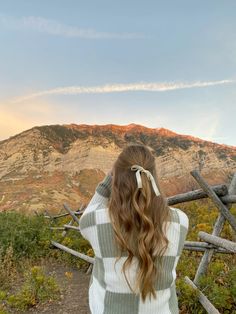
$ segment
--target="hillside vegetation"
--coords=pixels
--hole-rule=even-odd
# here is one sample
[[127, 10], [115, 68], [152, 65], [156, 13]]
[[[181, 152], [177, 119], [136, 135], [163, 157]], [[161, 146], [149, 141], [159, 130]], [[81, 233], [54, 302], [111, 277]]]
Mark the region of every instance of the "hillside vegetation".
[[[59, 231], [49, 231], [50, 221], [41, 216], [27, 216], [16, 211], [0, 212], [0, 236], [0, 310], [0, 314], [15, 313], [25, 313], [27, 309], [43, 302], [57, 302], [60, 298], [60, 287], [53, 276], [46, 275], [39, 261], [46, 260], [70, 266], [75, 266], [82, 271], [88, 268], [87, 263], [66, 253], [52, 247], [49, 240], [53, 239], [80, 252], [93, 256], [93, 252], [88, 242], [82, 238], [78, 232], [70, 230], [64, 238]], [[200, 287], [221, 313], [236, 314], [236, 257], [232, 254], [215, 254], [206, 275], [200, 280]], [[196, 293], [189, 288], [182, 280], [186, 275], [193, 279], [202, 254], [201, 252], [184, 251], [180, 259], [177, 269], [177, 289], [179, 301], [180, 313], [185, 314], [201, 314], [206, 313], [198, 301]], [[198, 240], [197, 235], [199, 231], [211, 232], [219, 211], [207, 200], [202, 200], [179, 205], [187, 214], [190, 220], [190, 226], [187, 240]], [[229, 225], [226, 223], [221, 236], [232, 240], [233, 236]], [[58, 222], [53, 226], [62, 225], [68, 222], [70, 218], [63, 218]], [[236, 215], [236, 206], [231, 210]]]

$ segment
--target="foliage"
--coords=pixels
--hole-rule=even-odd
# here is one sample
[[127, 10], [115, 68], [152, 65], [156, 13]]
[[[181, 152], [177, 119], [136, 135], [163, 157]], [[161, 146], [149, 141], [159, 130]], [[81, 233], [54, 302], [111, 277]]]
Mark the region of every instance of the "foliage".
[[[94, 256], [94, 253], [90, 246], [90, 245], [86, 239], [84, 239], [78, 231], [74, 230], [68, 230], [66, 235], [64, 236], [61, 232], [55, 231], [52, 233], [52, 237], [55, 241], [60, 243], [70, 248], [90, 256]], [[62, 250], [55, 249], [53, 253], [53, 257], [60, 261], [73, 266], [77, 266], [79, 268], [86, 268], [88, 265], [88, 263], [72, 255], [62, 251]], [[58, 220], [60, 221], [56, 221], [51, 225], [54, 227], [58, 226], [62, 226], [64, 224], [68, 224], [70, 220], [70, 217], [65, 217]]]
[[198, 292], [185, 283], [184, 279], [182, 278], [178, 280], [177, 279], [177, 283], [176, 287], [178, 292], [179, 292], [178, 301], [181, 307], [181, 312], [183, 313], [202, 314], [205, 312], [204, 311], [198, 302]]
[[[200, 278], [199, 285], [200, 290], [205, 294], [212, 303], [220, 312], [225, 314], [229, 313], [233, 313], [236, 308], [236, 257], [231, 254], [214, 254], [206, 274]], [[190, 291], [190, 287], [185, 285], [183, 279], [186, 275], [193, 281], [198, 265], [203, 254], [202, 252], [197, 252], [183, 251], [177, 269], [178, 278], [176, 282], [177, 289], [180, 291], [179, 300], [180, 312], [185, 314], [190, 313], [198, 313], [196, 314], [206, 313], [201, 304], [192, 297]], [[189, 218], [190, 222], [189, 231], [187, 236], [187, 240], [192, 241], [199, 241], [198, 234], [199, 231], [203, 231], [211, 233], [219, 212], [208, 199], [204, 200], [186, 203], [178, 207], [185, 211]], [[228, 223], [226, 223], [221, 233], [221, 236], [228, 239], [233, 239], [233, 233]], [[236, 214], [236, 208], [235, 206], [230, 209], [233, 214]]]
[[6, 309], [5, 309], [3, 305], [0, 304], [0, 314], [9, 314]]
[[20, 290], [16, 293], [9, 296], [8, 295], [7, 302], [9, 306], [19, 309], [24, 310], [30, 307], [34, 306], [40, 302], [43, 302], [47, 300], [53, 299], [57, 299], [59, 295], [60, 290], [55, 280], [52, 276], [46, 276], [43, 271], [41, 267], [33, 266], [25, 275], [25, 281], [23, 285]]
[[[39, 268], [34, 268], [30, 270], [24, 278], [24, 283], [18, 292], [9, 294], [11, 284], [18, 275], [19, 266], [24, 260], [24, 265], [27, 265], [27, 258], [31, 261], [40, 258], [52, 258], [69, 265], [73, 265], [79, 268], [87, 268], [88, 263], [56, 248], [49, 244], [52, 239], [73, 249], [91, 256], [95, 255], [89, 244], [76, 230], [70, 230], [63, 236], [61, 231], [56, 230], [52, 231], [48, 230], [50, 226], [57, 227], [69, 223], [71, 217], [66, 217], [53, 221], [50, 225], [49, 221], [39, 216], [32, 216], [28, 217], [17, 212], [5, 212], [0, 214], [0, 284], [1, 288], [0, 293], [0, 304], [3, 300], [12, 306], [20, 308], [26, 308], [40, 302], [50, 295], [50, 298], [58, 293], [58, 288], [53, 279], [49, 279], [43, 274]], [[223, 314], [236, 313], [236, 257], [231, 254], [214, 254], [210, 265], [205, 276], [200, 279], [199, 287], [209, 299], [217, 308]], [[180, 258], [177, 268], [177, 275], [176, 286], [181, 314], [205, 314], [206, 312], [197, 300], [197, 293], [186, 284], [183, 278], [187, 275], [192, 281], [203, 253], [184, 250]], [[187, 236], [187, 240], [194, 241], [199, 241], [198, 234], [199, 231], [206, 231], [211, 233], [219, 212], [209, 200], [205, 199], [181, 204], [176, 206], [186, 212], [189, 218], [189, 231]], [[233, 233], [228, 223], [226, 223], [221, 233], [222, 237], [233, 240]], [[4, 304], [0, 306], [0, 314], [7, 314]], [[232, 207], [231, 212], [236, 216], [236, 207]]]
[[12, 247], [14, 254], [14, 258], [17, 260], [23, 257], [37, 258], [47, 256], [50, 250], [50, 233], [46, 220], [41, 216], [26, 216], [25, 214], [14, 211], [0, 213], [0, 245], [3, 256], [9, 247]]
[[204, 276], [202, 276], [199, 283], [200, 289], [204, 290], [205, 294], [207, 294], [212, 302], [217, 308], [221, 312], [225, 311], [226, 314], [228, 309], [230, 314], [234, 308], [235, 310], [236, 304], [236, 265], [230, 269], [228, 264], [222, 260], [217, 259], [211, 263], [209, 267], [208, 274]]
[[[86, 263], [71, 255], [55, 248], [51, 244], [52, 239], [70, 247], [76, 250], [79, 250], [85, 254], [89, 253], [90, 247], [87, 241], [76, 231], [69, 231], [68, 235], [64, 236], [56, 230], [52, 231], [48, 228], [51, 226], [56, 227], [64, 224], [68, 224], [70, 219], [69, 217], [62, 218], [61, 220], [51, 223], [42, 216], [30, 216], [14, 211], [0, 213], [0, 235], [1, 233], [0, 242], [0, 285], [1, 283], [1, 278], [6, 276], [6, 269], [9, 269], [9, 274], [16, 265], [20, 266], [22, 259], [37, 260], [41, 258], [52, 258], [65, 263], [81, 267], [87, 265]], [[1, 277], [1, 268], [4, 275]]]
[[51, 125], [49, 126], [44, 126], [36, 127], [47, 140], [51, 142], [52, 146], [60, 152], [63, 153], [67, 152], [71, 143], [75, 141], [79, 136], [78, 132], [76, 130], [59, 125]]
[[[10, 246], [6, 251], [6, 252], [4, 255], [1, 251], [0, 254], [0, 285], [1, 289], [6, 289], [10, 287], [16, 276], [16, 272], [15, 265], [13, 248]], [[0, 300], [1, 298], [1, 290], [0, 292]]]

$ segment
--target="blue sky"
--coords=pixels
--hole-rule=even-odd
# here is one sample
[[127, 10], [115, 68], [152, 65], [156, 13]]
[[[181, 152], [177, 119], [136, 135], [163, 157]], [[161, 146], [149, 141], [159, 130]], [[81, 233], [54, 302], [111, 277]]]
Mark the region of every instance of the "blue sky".
[[236, 122], [236, 1], [158, 1], [102, 1], [45, 0], [37, 1], [26, 0], [0, 1], [0, 140], [37, 125], [70, 123], [105, 124], [111, 123], [123, 125], [136, 123], [155, 128], [164, 127], [181, 134], [188, 134], [216, 142], [235, 146]]

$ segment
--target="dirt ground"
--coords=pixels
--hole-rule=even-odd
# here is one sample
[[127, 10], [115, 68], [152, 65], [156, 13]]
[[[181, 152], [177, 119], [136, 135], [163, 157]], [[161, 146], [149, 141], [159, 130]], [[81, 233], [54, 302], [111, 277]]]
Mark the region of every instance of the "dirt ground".
[[42, 313], [49, 314], [90, 314], [88, 303], [88, 289], [90, 277], [90, 274], [86, 274], [85, 270], [80, 270], [66, 266], [60, 265], [50, 265], [46, 264], [48, 265], [43, 265], [46, 273], [49, 275], [54, 275], [62, 291], [61, 295], [61, 299], [57, 301], [48, 302], [37, 306], [29, 310], [24, 314], [37, 314]]

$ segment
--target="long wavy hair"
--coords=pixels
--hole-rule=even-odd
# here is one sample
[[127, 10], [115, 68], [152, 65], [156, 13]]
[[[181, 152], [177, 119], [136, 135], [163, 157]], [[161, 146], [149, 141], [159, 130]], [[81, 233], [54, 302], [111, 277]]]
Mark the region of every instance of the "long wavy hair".
[[[123, 265], [122, 268], [127, 284], [134, 293], [140, 293], [144, 302], [147, 296], [151, 299], [152, 295], [156, 300], [156, 293], [154, 285], [160, 273], [162, 265], [162, 258], [168, 246], [168, 241], [166, 234], [165, 222], [169, 220], [170, 215], [170, 210], [167, 204], [167, 200], [160, 188], [157, 178], [155, 162], [155, 158], [151, 152], [146, 146], [140, 145], [128, 145], [120, 154], [113, 167], [112, 173], [113, 177], [112, 184], [112, 190], [108, 208], [110, 218], [115, 235], [116, 248], [118, 246], [118, 255], [116, 262], [121, 258], [123, 252], [128, 252], [128, 256]], [[151, 172], [156, 182], [156, 184], [161, 194], [157, 197], [150, 182], [145, 173], [141, 172], [142, 188], [138, 189], [135, 172], [131, 170], [132, 165], [139, 165]], [[126, 276], [126, 271], [135, 256], [138, 262], [138, 269], [136, 277], [135, 288], [132, 288]]]

